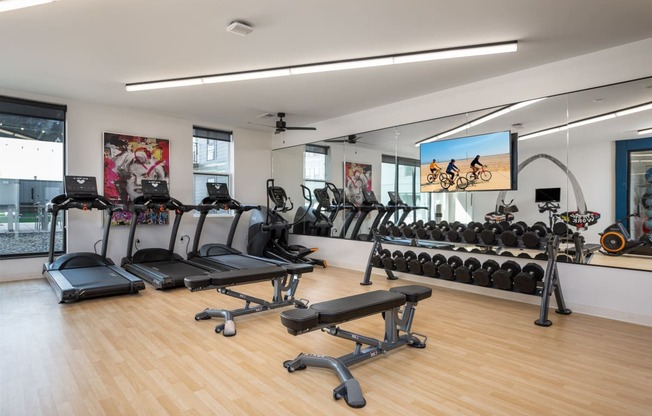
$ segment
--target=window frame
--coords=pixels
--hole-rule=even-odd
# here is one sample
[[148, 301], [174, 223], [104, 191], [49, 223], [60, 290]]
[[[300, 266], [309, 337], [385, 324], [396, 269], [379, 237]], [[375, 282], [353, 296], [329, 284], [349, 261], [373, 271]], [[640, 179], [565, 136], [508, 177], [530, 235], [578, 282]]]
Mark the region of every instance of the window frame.
[[[234, 192], [233, 186], [234, 180], [234, 163], [233, 132], [197, 126], [193, 126], [193, 169], [192, 173], [193, 177], [193, 201], [200, 201], [208, 195], [204, 189], [203, 195], [199, 199], [196, 192], [195, 180], [198, 176], [227, 178], [227, 185], [232, 196]], [[199, 164], [198, 156], [201, 150], [195, 139], [199, 139], [219, 141], [228, 143], [228, 169], [224, 171], [214, 171], [200, 170], [195, 166]], [[217, 143], [207, 144], [206, 150], [206, 161], [215, 161], [217, 158]], [[231, 217], [236, 214], [231, 210], [213, 210], [207, 214], [211, 217]], [[212, 154], [209, 156], [209, 149], [212, 149]], [[195, 211], [194, 216], [201, 215]]]

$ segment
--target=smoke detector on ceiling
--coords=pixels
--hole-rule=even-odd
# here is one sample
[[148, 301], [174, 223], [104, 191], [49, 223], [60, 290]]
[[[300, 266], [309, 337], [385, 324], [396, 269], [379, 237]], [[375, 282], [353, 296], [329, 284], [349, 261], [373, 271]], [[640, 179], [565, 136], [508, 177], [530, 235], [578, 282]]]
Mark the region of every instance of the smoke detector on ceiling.
[[253, 27], [245, 23], [237, 21], [233, 21], [227, 26], [226, 31], [233, 34], [241, 36], [245, 36], [253, 31]]

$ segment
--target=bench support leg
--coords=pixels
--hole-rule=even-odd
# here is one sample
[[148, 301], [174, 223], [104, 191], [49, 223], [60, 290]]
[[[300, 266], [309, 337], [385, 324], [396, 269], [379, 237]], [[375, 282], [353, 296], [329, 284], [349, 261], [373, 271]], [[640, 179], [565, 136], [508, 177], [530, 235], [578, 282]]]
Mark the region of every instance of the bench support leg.
[[[222, 287], [218, 288], [217, 291], [222, 294], [244, 300], [246, 305], [243, 308], [231, 310], [219, 309], [212, 309], [208, 308], [200, 312], [195, 315], [195, 320], [205, 320], [213, 318], [223, 318], [225, 323], [215, 326], [215, 333], [223, 333], [224, 336], [231, 336], [236, 335], [236, 331], [234, 317], [240, 316], [293, 305], [299, 308], [307, 308], [307, 302], [293, 298], [297, 288], [301, 275], [294, 274], [290, 278], [290, 282], [287, 286], [287, 276], [273, 279], [274, 294], [271, 302]], [[252, 302], [255, 306], [251, 306]]]

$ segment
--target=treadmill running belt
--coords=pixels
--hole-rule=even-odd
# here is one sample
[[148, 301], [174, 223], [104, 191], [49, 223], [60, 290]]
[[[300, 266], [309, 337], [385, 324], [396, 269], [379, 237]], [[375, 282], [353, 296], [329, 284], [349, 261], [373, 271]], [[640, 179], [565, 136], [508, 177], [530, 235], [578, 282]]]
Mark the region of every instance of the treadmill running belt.
[[227, 255], [209, 256], [205, 258], [222, 265], [240, 270], [247, 269], [253, 269], [257, 268], [268, 267], [273, 264], [269, 262], [237, 254]]
[[118, 287], [129, 287], [133, 284], [117, 273], [106, 267], [94, 267], [90, 268], [66, 269], [60, 271], [70, 283], [74, 287], [78, 289], [97, 288]]

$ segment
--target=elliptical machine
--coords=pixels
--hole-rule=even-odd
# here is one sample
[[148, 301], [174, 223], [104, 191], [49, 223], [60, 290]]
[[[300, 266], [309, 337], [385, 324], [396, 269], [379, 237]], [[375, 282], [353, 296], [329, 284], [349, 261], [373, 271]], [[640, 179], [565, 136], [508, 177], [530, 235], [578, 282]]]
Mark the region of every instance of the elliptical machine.
[[302, 189], [304, 198], [309, 205], [298, 208], [295, 216], [295, 220], [292, 232], [298, 234], [318, 236], [330, 236], [333, 225], [329, 218], [321, 211], [330, 207], [330, 198], [328, 194], [327, 188], [318, 188], [313, 191], [318, 204], [316, 208], [312, 208], [313, 203], [312, 194], [309, 188], [303, 185], [300, 185]]
[[[317, 251], [317, 248], [309, 248], [299, 245], [290, 245], [288, 241], [289, 230], [295, 225], [287, 222], [281, 214], [293, 210], [293, 204], [282, 187], [274, 185], [274, 179], [268, 179], [266, 184], [267, 190], [267, 205], [264, 211], [256, 209], [252, 211], [249, 224], [247, 251], [250, 255], [295, 263], [306, 263], [326, 267], [326, 261], [307, 256]], [[274, 207], [270, 210], [270, 199]]]

